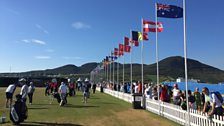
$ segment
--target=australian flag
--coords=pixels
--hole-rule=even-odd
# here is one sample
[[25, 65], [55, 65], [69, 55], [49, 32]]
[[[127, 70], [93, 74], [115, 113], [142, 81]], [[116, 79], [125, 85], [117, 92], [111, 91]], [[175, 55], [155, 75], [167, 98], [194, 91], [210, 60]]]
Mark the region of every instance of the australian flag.
[[162, 4], [157, 3], [157, 17], [172, 18], [182, 18], [183, 16], [183, 8], [176, 6], [172, 5], [168, 5]]

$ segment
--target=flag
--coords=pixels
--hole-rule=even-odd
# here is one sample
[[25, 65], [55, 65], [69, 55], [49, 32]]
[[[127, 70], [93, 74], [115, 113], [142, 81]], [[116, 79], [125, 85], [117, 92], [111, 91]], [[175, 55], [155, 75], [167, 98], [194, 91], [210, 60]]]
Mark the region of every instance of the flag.
[[134, 41], [134, 46], [137, 46], [135, 47], [139, 46], [139, 42], [138, 41]]
[[114, 48], [114, 50], [116, 53], [119, 49], [118, 48]]
[[142, 32], [138, 32], [139, 40], [148, 40], [148, 34], [145, 32], [144, 31], [142, 36]]
[[[147, 33], [143, 33], [143, 34], [142, 36], [142, 32], [132, 31], [132, 41], [147, 40], [148, 40], [148, 34]], [[134, 42], [132, 42], [132, 43], [133, 43]]]
[[137, 41], [142, 40], [142, 37], [141, 32], [133, 31], [132, 32], [132, 40]]
[[113, 62], [118, 58], [116, 56], [112, 56], [111, 59], [112, 63]]
[[129, 38], [128, 37], [124, 37], [124, 45], [129, 45]]
[[123, 56], [124, 54], [124, 52], [123, 51], [119, 51], [119, 56]]
[[182, 18], [183, 16], [183, 8], [177, 6], [171, 5], [169, 5], [157, 3], [157, 17], [172, 18]]
[[132, 46], [137, 46], [135, 47], [139, 46], [139, 42], [134, 40], [130, 40], [130, 44], [131, 42]]
[[146, 32], [156, 32], [156, 28], [157, 28], [157, 32], [162, 32], [163, 31], [163, 27], [161, 22], [157, 22], [157, 26], [155, 22], [143, 20], [143, 31]]
[[143, 32], [143, 40], [149, 40], [148, 35], [146, 32]]
[[131, 50], [131, 46], [125, 46], [124, 48], [124, 52], [130, 52]]
[[119, 54], [119, 52], [117, 51], [113, 53], [115, 54], [113, 55], [118, 56]]
[[124, 51], [124, 45], [123, 44], [119, 44], [119, 49], [120, 51]]

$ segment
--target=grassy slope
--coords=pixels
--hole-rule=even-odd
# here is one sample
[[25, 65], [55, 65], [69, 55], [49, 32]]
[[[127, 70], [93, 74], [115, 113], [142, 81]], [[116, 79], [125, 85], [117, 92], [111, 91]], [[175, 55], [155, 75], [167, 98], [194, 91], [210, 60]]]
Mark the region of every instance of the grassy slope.
[[[178, 125], [173, 122], [166, 119], [160, 117], [154, 114], [147, 112], [143, 110], [135, 110], [131, 108], [131, 104], [112, 97], [108, 95], [97, 92], [96, 94], [92, 95], [90, 99], [85, 106], [82, 102], [82, 96], [80, 91], [77, 96], [68, 98], [68, 104], [63, 107], [59, 107], [59, 106], [55, 99], [52, 104], [49, 104], [50, 97], [44, 96], [44, 88], [37, 88], [34, 97], [33, 105], [28, 105], [29, 111], [29, 116], [23, 125], [33, 125], [37, 126], [50, 125], [68, 125], [72, 126], [81, 125], [105, 125], [109, 126], [126, 125], [146, 125], [150, 124], [155, 125], [171, 125], [169, 126]], [[6, 89], [0, 88], [0, 115], [3, 111], [7, 114], [7, 122], [3, 125], [6, 126], [11, 125], [8, 114], [9, 113], [9, 109], [4, 108], [5, 97], [4, 90]], [[15, 90], [18, 92], [20, 89]]]

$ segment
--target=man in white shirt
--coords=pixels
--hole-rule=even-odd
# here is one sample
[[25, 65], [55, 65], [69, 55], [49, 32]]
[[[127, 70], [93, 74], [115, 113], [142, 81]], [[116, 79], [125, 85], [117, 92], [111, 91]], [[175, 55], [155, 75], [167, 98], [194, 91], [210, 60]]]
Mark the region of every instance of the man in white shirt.
[[23, 85], [21, 89], [20, 95], [22, 96], [22, 100], [26, 103], [26, 99], [28, 94], [28, 85], [26, 83], [26, 79], [23, 78], [18, 81]]
[[63, 81], [62, 83], [61, 81], [61, 84], [59, 88], [59, 91], [61, 99], [60, 106], [62, 106], [65, 102], [65, 100], [68, 88]]
[[8, 101], [11, 108], [12, 103], [12, 100], [14, 92], [16, 88], [17, 84], [10, 84], [7, 88], [5, 92], [6, 92], [6, 108], [10, 107], [8, 105]]

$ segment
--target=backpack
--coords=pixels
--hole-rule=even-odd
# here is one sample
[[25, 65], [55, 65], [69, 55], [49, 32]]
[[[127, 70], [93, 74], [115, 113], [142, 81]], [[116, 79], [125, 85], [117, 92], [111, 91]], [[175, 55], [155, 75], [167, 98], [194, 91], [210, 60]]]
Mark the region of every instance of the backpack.
[[221, 94], [217, 91], [211, 93], [213, 94], [214, 93], [221, 103], [223, 103], [223, 99]]

